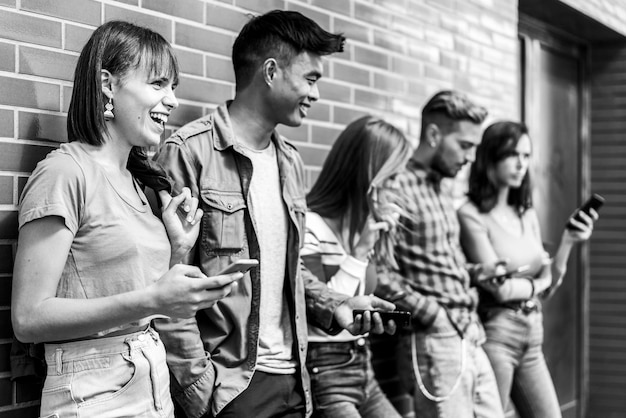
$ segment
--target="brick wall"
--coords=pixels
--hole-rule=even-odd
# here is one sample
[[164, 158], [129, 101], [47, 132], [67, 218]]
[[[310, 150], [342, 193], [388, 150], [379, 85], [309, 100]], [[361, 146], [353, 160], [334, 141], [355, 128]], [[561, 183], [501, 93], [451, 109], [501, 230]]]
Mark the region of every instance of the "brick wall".
[[[314, 107], [302, 127], [280, 129], [299, 146], [312, 182], [330, 146], [345, 124], [366, 112], [380, 115], [395, 123], [415, 138], [418, 133], [420, 105], [438, 89], [453, 88], [464, 90], [473, 98], [490, 109], [492, 118], [515, 117], [519, 114], [518, 81], [517, 0], [192, 0], [126, 0], [122, 1], [60, 0], [0, 0], [0, 418], [37, 416], [38, 387], [28, 384], [16, 386], [9, 379], [8, 353], [11, 339], [10, 304], [12, 261], [15, 251], [18, 197], [30, 172], [47, 152], [66, 140], [65, 119], [71, 94], [73, 69], [80, 49], [96, 26], [110, 19], [125, 19], [154, 28], [173, 44], [182, 66], [181, 82], [177, 92], [181, 105], [170, 120], [169, 128], [173, 129], [208, 112], [217, 104], [231, 97], [234, 91], [233, 76], [229, 57], [231, 45], [247, 14], [279, 8], [300, 11], [331, 31], [344, 32], [348, 38], [346, 53], [329, 58], [320, 86], [321, 100]], [[387, 389], [396, 393], [395, 377], [388, 373], [383, 379]], [[397, 394], [396, 399], [407, 416], [412, 415], [405, 407], [405, 398]], [[378, 363], [379, 370], [385, 368], [385, 363]]]

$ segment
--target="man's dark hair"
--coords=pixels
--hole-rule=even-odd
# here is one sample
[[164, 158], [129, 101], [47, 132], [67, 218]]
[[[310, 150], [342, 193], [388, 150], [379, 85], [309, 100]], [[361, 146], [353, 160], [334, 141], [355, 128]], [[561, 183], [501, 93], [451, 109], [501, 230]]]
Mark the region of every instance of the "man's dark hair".
[[[475, 161], [472, 165], [470, 172], [468, 198], [484, 213], [491, 211], [497, 202], [498, 188], [495, 178], [496, 167], [499, 162], [515, 154], [517, 145], [521, 137], [528, 134], [528, 130], [525, 124], [520, 122], [502, 121], [491, 125], [484, 131], [481, 144], [477, 148]], [[527, 172], [519, 188], [512, 188], [509, 192], [507, 203], [515, 208], [517, 212], [521, 215], [532, 206], [532, 194], [530, 172]]]
[[422, 111], [422, 132], [425, 132], [425, 128], [431, 123], [435, 123], [445, 133], [450, 131], [454, 122], [466, 120], [480, 125], [485, 119], [488, 113], [485, 107], [477, 105], [471, 101], [467, 96], [460, 92], [451, 90], [447, 90], [438, 92], [427, 102]]
[[244, 26], [235, 40], [232, 51], [232, 59], [234, 68], [237, 90], [245, 87], [250, 83], [257, 68], [268, 58], [275, 58], [281, 66], [288, 65], [294, 57], [305, 51], [313, 53], [321, 56], [343, 51], [345, 37], [341, 34], [333, 34], [324, 30], [314, 21], [298, 12], [292, 11], [274, 10], [265, 14], [254, 17]]

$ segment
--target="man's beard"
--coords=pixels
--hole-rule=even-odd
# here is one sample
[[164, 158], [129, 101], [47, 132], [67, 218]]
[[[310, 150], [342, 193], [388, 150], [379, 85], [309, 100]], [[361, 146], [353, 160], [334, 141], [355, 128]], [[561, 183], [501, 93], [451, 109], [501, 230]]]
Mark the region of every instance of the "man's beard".
[[459, 170], [453, 170], [448, 167], [443, 159], [439, 153], [436, 153], [433, 158], [432, 164], [431, 165], [431, 169], [437, 173], [442, 177], [447, 178], [453, 178], [457, 175]]

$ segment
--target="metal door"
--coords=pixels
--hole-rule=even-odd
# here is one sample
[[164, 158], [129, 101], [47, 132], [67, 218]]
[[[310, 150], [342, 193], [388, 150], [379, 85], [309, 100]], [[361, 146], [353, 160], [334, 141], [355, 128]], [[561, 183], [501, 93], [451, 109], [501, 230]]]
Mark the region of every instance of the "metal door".
[[[553, 255], [560, 241], [564, 225], [568, 217], [577, 206], [586, 192], [588, 183], [587, 150], [587, 96], [585, 88], [585, 47], [571, 38], [553, 33], [550, 28], [527, 19], [522, 16], [520, 20], [520, 31], [524, 55], [523, 64], [524, 91], [522, 107], [525, 120], [529, 127], [533, 144], [533, 164], [531, 169], [535, 184], [534, 203], [539, 216], [543, 239], [547, 250]], [[582, 415], [586, 382], [587, 312], [587, 287], [584, 281], [586, 264], [582, 262], [579, 250], [575, 248], [570, 256], [567, 273], [560, 288], [552, 298], [544, 303], [544, 353], [557, 391], [564, 417], [578, 417]]]

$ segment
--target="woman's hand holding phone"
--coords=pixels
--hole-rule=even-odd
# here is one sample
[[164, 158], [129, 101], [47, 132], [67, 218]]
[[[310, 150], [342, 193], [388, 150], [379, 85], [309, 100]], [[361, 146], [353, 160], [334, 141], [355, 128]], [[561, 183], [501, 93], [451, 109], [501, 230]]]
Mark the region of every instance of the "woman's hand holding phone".
[[248, 270], [258, 265], [258, 260], [250, 259], [240, 259], [231, 264], [214, 276], [208, 277], [196, 266], [178, 264], [174, 266], [156, 282], [148, 288], [155, 302], [157, 313], [168, 317], [183, 318], [193, 317], [198, 310], [210, 308], [219, 300], [229, 295], [237, 285], [237, 280], [241, 279]]
[[[336, 308], [334, 315], [335, 319], [340, 326], [354, 335], [360, 335], [369, 332], [380, 334], [384, 332], [391, 334], [395, 333], [396, 329], [396, 324], [392, 321], [384, 323], [379, 313], [370, 313], [375, 310], [392, 311], [396, 308], [394, 304], [372, 295], [364, 295], [362, 296], [354, 296], [347, 299]], [[355, 309], [359, 309], [364, 310], [364, 313], [356, 315], [352, 314]]]
[[603, 197], [597, 194], [593, 194], [590, 198], [573, 213], [568, 220], [563, 236], [563, 238], [573, 243], [584, 241], [589, 239], [593, 230], [593, 224], [599, 217], [598, 212], [604, 204], [605, 200]]
[[177, 318], [186, 318], [193, 317], [198, 310], [210, 308], [219, 300], [230, 294], [237, 280], [243, 278], [243, 273], [238, 272], [207, 277], [198, 267], [182, 264], [177, 264], [168, 270], [162, 277], [147, 288], [148, 293], [152, 299], [156, 314]]
[[594, 222], [598, 219], [598, 214], [595, 209], [592, 208], [587, 211], [578, 211], [575, 216], [572, 216], [569, 220], [567, 225], [563, 233], [563, 239], [575, 243], [588, 240], [592, 235]]
[[488, 263], [483, 263], [479, 265], [476, 280], [479, 284], [496, 279], [505, 277], [509, 273], [507, 270], [508, 259], [501, 259]]
[[506, 266], [507, 260], [500, 260], [490, 265], [490, 268], [483, 269], [482, 275], [479, 277], [478, 286], [491, 293], [497, 292], [499, 287], [508, 279], [514, 277], [520, 277], [520, 273], [527, 271], [530, 267], [529, 265], [524, 265], [512, 268], [507, 268]]

